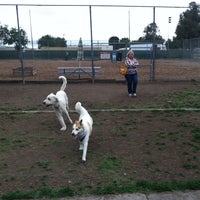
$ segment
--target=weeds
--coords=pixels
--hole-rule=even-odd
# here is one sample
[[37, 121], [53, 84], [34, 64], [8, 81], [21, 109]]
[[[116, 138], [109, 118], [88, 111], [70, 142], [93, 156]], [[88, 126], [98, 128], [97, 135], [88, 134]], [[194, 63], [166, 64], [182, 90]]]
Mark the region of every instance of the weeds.
[[168, 95], [168, 101], [167, 99], [168, 104], [165, 104], [165, 107], [184, 108], [200, 108], [199, 100], [200, 90], [196, 89], [196, 90], [183, 91], [179, 92], [175, 92], [171, 94]]
[[193, 164], [192, 164], [187, 163], [183, 164], [183, 167], [186, 169], [197, 169], [199, 167], [197, 165]]
[[17, 191], [12, 192], [2, 195], [1, 199], [2, 198], [4, 200], [24, 199], [30, 199], [45, 198], [43, 197], [50, 198], [58, 198], [62, 197], [69, 196], [71, 197], [75, 195], [73, 190], [72, 189], [68, 187], [64, 187], [56, 191], [56, 190], [51, 189], [47, 188], [43, 188], [32, 192], [22, 192], [17, 190]]

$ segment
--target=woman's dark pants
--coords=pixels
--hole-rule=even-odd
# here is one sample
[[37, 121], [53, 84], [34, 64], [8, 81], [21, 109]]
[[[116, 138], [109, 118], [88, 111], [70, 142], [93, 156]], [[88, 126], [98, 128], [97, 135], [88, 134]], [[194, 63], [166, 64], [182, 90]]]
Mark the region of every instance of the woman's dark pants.
[[136, 93], [138, 81], [138, 77], [137, 73], [133, 74], [129, 74], [125, 75], [125, 80], [126, 78], [128, 92], [129, 94], [133, 94]]

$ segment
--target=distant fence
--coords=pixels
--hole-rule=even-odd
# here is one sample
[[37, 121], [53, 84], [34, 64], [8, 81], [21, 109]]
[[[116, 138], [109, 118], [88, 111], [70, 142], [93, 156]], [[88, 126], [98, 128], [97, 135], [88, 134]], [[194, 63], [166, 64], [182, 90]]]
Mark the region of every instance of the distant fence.
[[183, 49], [191, 49], [192, 50], [196, 48], [200, 48], [200, 38], [193, 38], [191, 39], [184, 39], [183, 42]]
[[190, 39], [184, 39], [183, 42], [183, 49], [188, 51], [191, 55], [192, 58], [196, 59], [200, 59], [200, 38], [194, 38]]
[[[26, 59], [58, 59], [69, 60], [73, 60], [77, 59], [77, 51], [73, 50], [69, 50], [65, 49], [67, 50], [27, 50], [23, 52], [23, 58]], [[188, 59], [193, 58], [193, 53], [194, 52], [189, 49], [172, 49], [168, 50], [157, 50], [156, 53], [156, 59], [161, 59], [165, 58], [172, 59]], [[0, 50], [0, 59], [18, 59], [18, 53], [14, 50]], [[135, 52], [135, 56], [139, 59], [151, 59], [152, 57], [152, 51], [139, 51], [137, 50], [133, 52]], [[111, 51], [107, 51], [98, 50], [94, 51], [94, 58], [95, 60], [99, 60], [102, 52], [110, 54], [113, 52]], [[91, 58], [91, 52], [90, 50], [86, 50], [85, 52], [84, 50], [84, 59], [86, 60], [90, 60]], [[122, 53], [122, 58], [124, 59], [126, 55], [127, 51], [125, 50], [123, 51], [118, 51]]]

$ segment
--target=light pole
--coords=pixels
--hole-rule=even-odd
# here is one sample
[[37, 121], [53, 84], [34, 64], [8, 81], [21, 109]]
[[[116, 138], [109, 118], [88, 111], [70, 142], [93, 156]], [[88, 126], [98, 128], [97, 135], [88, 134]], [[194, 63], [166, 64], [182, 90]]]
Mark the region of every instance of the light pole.
[[128, 23], [129, 27], [128, 25], [129, 29], [129, 43], [130, 41], [130, 11], [129, 9], [128, 16], [128, 21], [129, 25]]
[[34, 47], [33, 43], [33, 39], [32, 26], [31, 13], [30, 9], [29, 11], [29, 15], [30, 23], [30, 28], [31, 38], [32, 52], [32, 60], [34, 58], [34, 54], [33, 51]]
[[169, 32], [170, 30], [169, 25], [171, 22], [171, 17], [168, 17], [168, 51], [169, 49]]

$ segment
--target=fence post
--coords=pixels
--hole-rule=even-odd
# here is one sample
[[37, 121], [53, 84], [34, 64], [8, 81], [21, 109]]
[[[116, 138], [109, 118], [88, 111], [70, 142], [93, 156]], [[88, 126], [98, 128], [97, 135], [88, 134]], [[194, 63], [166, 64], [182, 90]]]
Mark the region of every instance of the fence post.
[[18, 9], [18, 5], [16, 5], [16, 10], [17, 18], [18, 32], [19, 46], [19, 52], [20, 56], [21, 68], [22, 78], [23, 84], [25, 84], [24, 73], [23, 57], [23, 55], [21, 43], [21, 33], [19, 23], [19, 18]]
[[156, 30], [155, 17], [155, 5], [153, 8], [153, 50], [152, 61], [152, 65], [150, 75], [150, 80], [155, 80], [155, 57], [156, 51], [155, 40], [156, 32], [155, 28]]
[[91, 58], [92, 62], [91, 60], [92, 64], [92, 83], [94, 83], [95, 76], [94, 65], [94, 55], [93, 44], [93, 40], [92, 25], [92, 16], [91, 9], [91, 5], [89, 6], [90, 16], [90, 27], [91, 41]]

